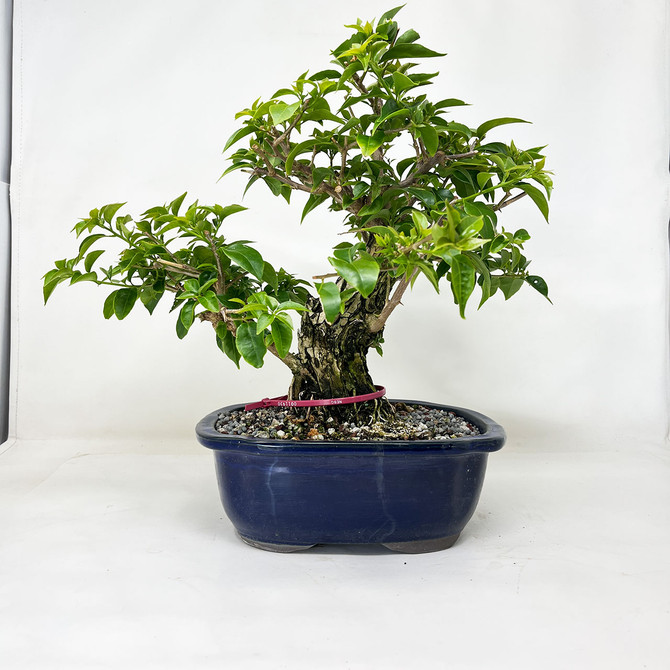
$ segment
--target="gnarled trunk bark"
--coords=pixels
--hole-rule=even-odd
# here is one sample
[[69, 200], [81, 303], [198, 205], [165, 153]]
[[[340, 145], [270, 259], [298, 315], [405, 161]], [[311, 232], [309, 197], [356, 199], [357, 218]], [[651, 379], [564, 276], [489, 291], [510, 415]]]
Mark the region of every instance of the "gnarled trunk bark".
[[[384, 330], [373, 332], [370, 325], [381, 312], [388, 300], [394, 280], [387, 276], [380, 279], [373, 293], [366, 299], [357, 293], [348, 301], [346, 312], [331, 324], [327, 323], [319, 299], [314, 299], [306, 306], [310, 309], [303, 314], [298, 337], [297, 365], [295, 370], [289, 393], [292, 399], [301, 400], [346, 397], [374, 392], [375, 387], [367, 366], [367, 354], [381, 336]], [[377, 417], [391, 412], [389, 403], [377, 401], [338, 407], [338, 412], [345, 416], [349, 412], [359, 417]]]

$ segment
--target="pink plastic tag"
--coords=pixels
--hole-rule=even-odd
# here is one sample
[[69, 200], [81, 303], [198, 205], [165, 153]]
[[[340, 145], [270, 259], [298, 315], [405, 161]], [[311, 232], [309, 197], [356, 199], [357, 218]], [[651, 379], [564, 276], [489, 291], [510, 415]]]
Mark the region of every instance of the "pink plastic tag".
[[264, 398], [263, 400], [245, 405], [244, 409], [247, 411], [254, 409], [269, 407], [310, 407], [340, 405], [350, 404], [374, 400], [383, 397], [386, 393], [385, 387], [381, 386], [374, 386], [378, 390], [373, 393], [341, 398], [335, 398], [311, 400], [288, 400], [287, 395], [273, 398]]

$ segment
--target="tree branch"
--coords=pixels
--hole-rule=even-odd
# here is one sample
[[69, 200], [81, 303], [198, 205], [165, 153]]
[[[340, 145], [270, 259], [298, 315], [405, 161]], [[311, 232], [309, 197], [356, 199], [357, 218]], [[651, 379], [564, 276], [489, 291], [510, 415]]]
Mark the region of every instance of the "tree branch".
[[154, 263], [160, 265], [166, 266], [167, 268], [176, 270], [180, 273], [188, 276], [196, 278], [200, 276], [196, 269], [190, 266], [161, 259], [155, 259]]
[[278, 174], [273, 171], [271, 174], [269, 170], [259, 167], [255, 167], [252, 173], [262, 176], [269, 176], [289, 186], [295, 190], [299, 190], [310, 193], [312, 192], [311, 186], [300, 183]]
[[439, 150], [435, 155], [421, 161], [415, 171], [405, 179], [398, 183], [398, 187], [405, 188], [413, 184], [417, 178], [427, 173], [439, 164], [449, 161], [476, 156], [479, 152], [475, 150], [459, 154], [446, 154]]
[[[352, 73], [352, 79], [357, 89], [364, 95], [369, 95], [370, 91], [363, 83], [362, 77], [359, 77], [357, 73]], [[375, 113], [378, 115], [381, 115], [382, 105], [380, 99], [375, 97], [370, 99], [370, 105]]]
[[311, 100], [308, 97], [302, 104], [301, 108], [291, 123], [284, 132], [275, 139], [272, 145], [275, 149], [283, 140], [287, 140], [290, 134], [299, 122], [308, 106]]
[[369, 91], [363, 83], [362, 79], [355, 73], [352, 73], [352, 79], [355, 85], [359, 92], [365, 95], [369, 95]]
[[298, 182], [289, 178], [279, 174], [275, 171], [271, 172], [267, 169], [255, 167], [253, 173], [263, 176], [269, 176], [289, 186], [293, 189], [313, 194], [325, 193], [334, 199], [338, 204], [342, 204], [342, 197], [339, 191], [327, 184], [323, 183], [315, 189], [312, 188], [311, 181], [305, 180], [308, 183]]
[[274, 344], [270, 344], [267, 348], [269, 352], [279, 359], [283, 363], [294, 373], [298, 372], [301, 368], [300, 364], [297, 358], [294, 354], [288, 353], [283, 359], [279, 354], [276, 349]]
[[261, 148], [259, 144], [254, 143], [251, 148], [255, 151], [254, 152], [260, 156], [266, 164], [268, 172], [268, 176], [275, 176], [275, 170], [269, 158], [265, 152]]
[[419, 273], [419, 269], [417, 267], [409, 277], [404, 277], [397, 285], [392, 295], [384, 306], [381, 312], [374, 320], [369, 327], [371, 333], [379, 333], [384, 327], [386, 322], [391, 314], [401, 303], [402, 298], [406, 290]]
[[[215, 330], [220, 323], [225, 323], [227, 329], [235, 336], [237, 331], [236, 325], [234, 321], [228, 314], [226, 308], [222, 307], [219, 313], [208, 311], [199, 314], [200, 321], [209, 321]], [[274, 344], [270, 344], [267, 349], [282, 362], [294, 373], [300, 370], [300, 365], [296, 355], [289, 353], [283, 359], [278, 353]]]
[[525, 196], [527, 192], [522, 192], [511, 198], [509, 193], [506, 194], [501, 201], [492, 207], [493, 210], [497, 211], [509, 205]]
[[226, 289], [224, 275], [220, 258], [213, 239], [209, 233], [205, 232], [205, 236], [214, 255], [217, 268], [218, 279], [216, 283], [216, 294], [224, 294]]

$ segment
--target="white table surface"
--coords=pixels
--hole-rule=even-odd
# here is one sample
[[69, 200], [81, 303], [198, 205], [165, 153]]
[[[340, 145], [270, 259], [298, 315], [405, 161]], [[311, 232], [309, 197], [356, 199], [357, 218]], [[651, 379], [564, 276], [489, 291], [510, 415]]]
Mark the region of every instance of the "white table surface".
[[99, 443], [19, 442], [0, 447], [0, 665], [6, 670], [95, 668], [184, 669], [429, 669], [668, 669], [670, 656], [670, 451], [662, 445], [632, 445], [598, 453], [549, 451], [539, 454], [511, 445], [491, 456], [480, 505], [456, 546], [445, 551], [417, 556], [359, 547], [321, 547], [284, 556], [247, 547], [236, 536], [219, 503], [211, 454], [194, 443]]

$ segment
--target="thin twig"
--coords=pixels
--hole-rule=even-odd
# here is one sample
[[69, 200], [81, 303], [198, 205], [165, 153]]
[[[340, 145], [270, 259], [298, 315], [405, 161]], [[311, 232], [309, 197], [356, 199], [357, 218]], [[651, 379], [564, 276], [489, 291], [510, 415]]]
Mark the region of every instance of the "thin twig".
[[347, 150], [346, 141], [344, 147], [340, 147], [333, 138], [333, 141], [338, 148], [340, 152], [341, 158], [341, 164], [340, 173], [338, 177], [338, 183], [341, 187], [342, 183], [346, 166]]
[[224, 276], [222, 267], [219, 255], [216, 246], [212, 237], [209, 233], [205, 232], [205, 236], [214, 255], [216, 263], [218, 276], [219, 277], [216, 284], [216, 294], [224, 294], [226, 289]]
[[200, 276], [196, 269], [190, 266], [161, 259], [156, 259], [155, 262], [156, 264], [163, 265], [168, 267], [179, 271], [179, 273], [196, 278]]
[[362, 94], [367, 95], [369, 94], [369, 91], [365, 85], [364, 85], [362, 80], [356, 73], [352, 73], [352, 79], [355, 85]]
[[492, 207], [493, 210], [497, 211], [509, 205], [518, 200], [526, 195], [526, 192], [521, 192], [513, 197], [509, 197], [509, 193], [507, 193], [505, 197], [497, 204]]
[[265, 152], [261, 148], [259, 144], [253, 144], [252, 148], [263, 160], [267, 164], [268, 176], [275, 176], [275, 170], [269, 158]]

